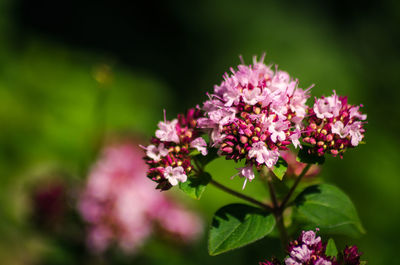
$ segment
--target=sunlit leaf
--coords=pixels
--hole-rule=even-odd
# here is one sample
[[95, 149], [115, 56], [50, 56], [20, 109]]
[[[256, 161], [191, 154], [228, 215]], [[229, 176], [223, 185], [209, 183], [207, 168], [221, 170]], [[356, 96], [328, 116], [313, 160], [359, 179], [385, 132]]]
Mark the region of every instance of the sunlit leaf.
[[335, 186], [326, 184], [321, 184], [308, 187], [295, 199], [295, 207], [294, 216], [297, 221], [304, 221], [328, 233], [340, 234], [357, 237], [365, 233], [364, 229], [357, 214], [355, 207], [349, 197], [345, 193]]
[[211, 228], [209, 234], [208, 249], [210, 255], [216, 255], [244, 246], [260, 239], [271, 233], [275, 225], [275, 220], [272, 214], [266, 212], [258, 208], [242, 204], [230, 204], [219, 209], [215, 214], [213, 218]]
[[204, 192], [206, 188], [207, 185], [211, 179], [211, 175], [206, 172], [202, 172], [204, 173], [199, 176], [193, 177], [189, 177], [186, 182], [180, 183], [179, 184], [179, 188], [188, 195], [193, 198], [199, 200]]

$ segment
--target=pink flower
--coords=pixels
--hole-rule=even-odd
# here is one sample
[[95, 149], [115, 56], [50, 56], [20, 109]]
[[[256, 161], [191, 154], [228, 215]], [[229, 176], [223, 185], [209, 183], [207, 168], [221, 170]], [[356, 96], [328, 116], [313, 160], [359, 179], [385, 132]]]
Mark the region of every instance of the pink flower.
[[289, 137], [292, 142], [292, 143], [296, 149], [297, 148], [299, 147], [302, 148], [301, 144], [299, 140], [301, 136], [301, 132], [299, 128], [298, 127], [290, 137]]
[[349, 129], [346, 125], [346, 128], [343, 123], [341, 121], [337, 121], [331, 126], [332, 130], [332, 133], [338, 134], [341, 138], [345, 138], [349, 133]]
[[361, 112], [359, 110], [360, 106], [355, 106], [351, 107], [349, 111], [350, 117], [351, 119], [355, 118], [361, 120], [366, 120], [367, 116], [366, 114], [361, 114]]
[[[162, 193], [155, 191], [153, 183], [146, 178], [146, 165], [141, 157], [141, 152], [135, 145], [128, 143], [112, 145], [104, 149], [99, 159], [91, 170], [86, 184], [81, 194], [78, 206], [79, 212], [88, 225], [88, 235], [87, 240], [89, 248], [95, 252], [103, 252], [114, 242], [124, 251], [132, 253], [144, 244], [153, 232], [154, 224], [163, 223], [170, 218], [183, 229], [178, 229], [169, 225], [162, 225], [163, 233], [167, 233], [187, 241], [195, 239], [202, 228], [201, 220], [195, 215], [169, 199]], [[183, 168], [172, 168], [172, 177], [177, 181], [185, 176]], [[162, 216], [156, 215], [162, 212]]]
[[245, 89], [243, 91], [243, 100], [246, 104], [253, 105], [263, 100], [264, 98], [264, 97], [260, 88], [257, 87], [251, 90], [247, 89]]
[[365, 123], [366, 115], [360, 113], [359, 108], [363, 105], [355, 106], [348, 104], [347, 97], [341, 97], [336, 95], [335, 90], [333, 95], [329, 97], [323, 97], [320, 99], [316, 99], [313, 108], [308, 109], [309, 114], [305, 120], [307, 122], [307, 126], [303, 131], [303, 141], [313, 146], [307, 152], [312, 153], [322, 156], [327, 152], [331, 153], [334, 156], [338, 156], [343, 157], [343, 153], [349, 148], [357, 146], [364, 137], [365, 128], [363, 128]]
[[178, 183], [179, 182], [186, 182], [187, 178], [184, 168], [180, 166], [173, 168], [170, 166], [169, 166], [165, 168], [164, 177], [169, 181], [172, 186], [176, 186]]
[[290, 251], [290, 256], [297, 259], [299, 262], [303, 263], [307, 262], [310, 258], [312, 252], [308, 247], [307, 245], [301, 245], [301, 246], [293, 248], [291, 252]]
[[278, 121], [273, 122], [272, 121], [268, 127], [268, 130], [271, 134], [271, 141], [275, 143], [276, 143], [278, 139], [280, 142], [285, 140], [286, 139], [286, 135], [285, 131], [287, 131], [289, 126], [288, 121], [276, 120]]
[[341, 102], [336, 94], [335, 90], [333, 95], [329, 97], [323, 97], [320, 99], [318, 99], [314, 105], [314, 113], [315, 111], [317, 117], [321, 119], [327, 118], [331, 118], [339, 115], [339, 112], [342, 106], [342, 102]]
[[243, 177], [245, 178], [244, 183], [242, 189], [244, 189], [247, 183], [247, 181], [251, 181], [250, 182], [255, 178], [254, 170], [252, 165], [248, 165], [244, 167], [237, 168], [238, 172], [236, 175], [232, 176], [232, 178], [238, 175], [240, 176], [238, 177]]
[[207, 148], [207, 144], [203, 138], [201, 137], [197, 137], [199, 138], [194, 139], [190, 144], [191, 147], [197, 149], [201, 154], [205, 156], [208, 152]]
[[175, 119], [171, 121], [169, 121], [159, 122], [158, 124], [159, 130], [156, 131], [156, 137], [160, 139], [162, 141], [167, 141], [177, 143], [179, 143], [180, 140], [176, 130], [176, 126], [179, 120]]
[[255, 143], [254, 143], [249, 151], [249, 158], [251, 158], [255, 157], [257, 162], [260, 164], [264, 164], [268, 167], [270, 168], [274, 165], [275, 165], [279, 157], [279, 152], [277, 151], [268, 150], [265, 143], [263, 142], [257, 142]]
[[224, 92], [222, 96], [223, 98], [226, 102], [224, 105], [227, 107], [229, 107], [233, 105], [233, 104], [237, 105], [240, 100], [240, 98], [242, 95], [241, 91], [235, 89], [231, 89], [231, 87], [228, 87], [225, 92]]
[[364, 129], [362, 127], [362, 123], [358, 121], [346, 126], [348, 129], [349, 134], [351, 138], [351, 142], [352, 146], [357, 146], [362, 140], [364, 136], [362, 133], [364, 132]]
[[317, 238], [314, 231], [310, 230], [311, 231], [303, 231], [302, 234], [302, 240], [306, 245], [311, 246], [319, 243], [320, 241], [321, 243], [321, 238], [318, 236]]
[[[192, 164], [192, 151], [196, 150], [200, 151], [203, 155], [207, 155], [207, 144], [201, 136], [203, 132], [198, 127], [199, 124], [210, 124], [214, 125], [214, 123], [205, 119], [201, 120], [201, 111], [198, 109], [189, 109], [185, 115], [179, 113], [177, 118], [170, 122], [166, 121], [159, 123], [160, 130], [156, 130], [156, 136], [151, 139], [152, 144], [144, 148], [146, 151], [146, 157], [144, 158], [149, 167], [147, 177], [158, 183], [156, 189], [167, 190], [181, 182], [185, 182], [194, 167]], [[225, 116], [215, 113], [216, 119]]]
[[164, 144], [162, 142], [158, 147], [154, 145], [150, 145], [146, 147], [142, 147], [146, 150], [146, 155], [150, 158], [154, 160], [156, 162], [160, 161], [162, 157], [165, 157], [168, 153], [169, 152], [168, 149], [164, 148]]

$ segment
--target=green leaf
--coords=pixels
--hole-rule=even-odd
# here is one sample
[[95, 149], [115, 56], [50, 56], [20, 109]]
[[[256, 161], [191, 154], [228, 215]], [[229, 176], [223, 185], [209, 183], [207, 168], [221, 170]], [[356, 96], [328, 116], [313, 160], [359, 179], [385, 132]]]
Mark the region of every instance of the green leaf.
[[276, 177], [281, 181], [286, 173], [288, 166], [287, 162], [282, 158], [280, 157], [275, 165], [272, 170]]
[[214, 256], [249, 244], [262, 238], [271, 233], [275, 225], [275, 220], [272, 214], [266, 212], [258, 208], [242, 204], [230, 204], [219, 209], [215, 214], [213, 218], [211, 228], [209, 233], [208, 248], [209, 254]]
[[333, 257], [337, 257], [338, 251], [334, 241], [332, 238], [330, 238], [327, 243], [326, 248], [325, 254], [328, 256]]
[[307, 146], [303, 146], [303, 148], [299, 150], [298, 155], [296, 159], [299, 163], [300, 162], [308, 164], [317, 164], [322, 165], [325, 161], [325, 157], [323, 156], [319, 156], [316, 154], [310, 154], [309, 151], [311, 148]]
[[294, 218], [300, 222], [304, 221], [316, 227], [318, 227], [326, 233], [341, 234], [353, 237], [358, 237], [366, 232], [365, 231], [357, 214], [355, 207], [349, 197], [345, 193], [335, 186], [326, 184], [308, 186], [302, 193], [298, 195], [295, 201]]
[[179, 188], [188, 195], [193, 198], [199, 200], [204, 192], [206, 188], [207, 185], [211, 179], [211, 175], [207, 172], [203, 172], [200, 176], [193, 177], [189, 177], [186, 182], [180, 183], [179, 184]]

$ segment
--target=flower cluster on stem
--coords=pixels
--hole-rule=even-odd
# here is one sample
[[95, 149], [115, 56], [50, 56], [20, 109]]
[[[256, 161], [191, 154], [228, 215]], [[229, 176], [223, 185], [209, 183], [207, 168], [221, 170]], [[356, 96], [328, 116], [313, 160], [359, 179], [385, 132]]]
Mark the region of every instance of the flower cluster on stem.
[[333, 96], [323, 97], [315, 100], [313, 107], [308, 109], [307, 125], [303, 133], [303, 141], [311, 145], [312, 147], [309, 151], [322, 157], [325, 153], [329, 153], [335, 156], [343, 157], [343, 153], [349, 148], [352, 148], [358, 145], [364, 137], [364, 126], [367, 115], [361, 113], [359, 109], [362, 105], [355, 106], [355, 105], [348, 104], [347, 97], [338, 96], [334, 90]]
[[[357, 265], [361, 264], [360, 258], [362, 254], [358, 250], [357, 246], [347, 246], [337, 257], [333, 257], [326, 254], [326, 248], [327, 244], [322, 242], [321, 237], [317, 236], [315, 231], [309, 230], [311, 231], [303, 231], [297, 239], [289, 243], [287, 250], [290, 255], [284, 259], [284, 265]], [[281, 265], [282, 263], [274, 257], [271, 261], [260, 262], [259, 265]]]
[[194, 150], [198, 150], [203, 155], [207, 155], [208, 151], [206, 141], [201, 137], [201, 133], [197, 126], [197, 120], [201, 114], [200, 109], [189, 109], [186, 115], [179, 114], [177, 119], [168, 122], [164, 116], [164, 121], [159, 122], [158, 129], [155, 134], [156, 136], [151, 139], [151, 143], [148, 147], [141, 146], [146, 152], [145, 159], [150, 168], [148, 172], [148, 177], [158, 183], [157, 189], [167, 190], [181, 182], [186, 182], [188, 175], [192, 172], [193, 168], [192, 161], [190, 153]]
[[270, 66], [265, 65], [262, 58], [258, 62], [255, 57], [252, 65], [239, 65], [237, 70], [231, 69], [231, 74], [225, 73], [223, 82], [214, 88], [214, 92], [202, 106], [206, 116], [198, 120], [198, 126], [209, 131], [213, 146], [219, 149], [219, 154], [236, 161], [244, 159], [246, 163], [245, 168], [239, 168], [239, 175], [251, 181], [254, 177], [253, 166], [260, 170], [263, 165], [272, 168], [276, 163], [280, 155], [279, 150], [287, 150], [290, 143], [296, 147], [300, 146], [299, 138], [301, 134], [302, 122], [306, 114], [307, 108], [305, 104], [309, 93], [298, 87], [298, 80], [291, 78], [288, 73], [278, 70], [273, 71]]

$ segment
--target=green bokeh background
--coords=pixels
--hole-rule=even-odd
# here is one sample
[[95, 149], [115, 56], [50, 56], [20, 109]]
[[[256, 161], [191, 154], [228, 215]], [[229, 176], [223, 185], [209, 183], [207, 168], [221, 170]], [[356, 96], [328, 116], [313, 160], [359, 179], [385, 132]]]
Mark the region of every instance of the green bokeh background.
[[[328, 158], [321, 175], [324, 181], [335, 184], [348, 193], [356, 206], [368, 234], [358, 239], [336, 238], [341, 246], [348, 242], [357, 244], [370, 264], [400, 264], [400, 259], [397, 252], [400, 246], [400, 194], [399, 111], [400, 5], [394, 1], [351, 3], [343, 1], [201, 1], [197, 2], [181, 1], [141, 4], [106, 1], [63, 1], [55, 3], [44, 1], [17, 1], [3, 0], [0, 4], [0, 264], [43, 264], [45, 259], [48, 264], [82, 264], [94, 262], [80, 260], [76, 254], [35, 231], [29, 223], [29, 186], [55, 168], [68, 172], [72, 181], [80, 182], [93, 156], [93, 148], [103, 128], [106, 135], [128, 131], [149, 139], [153, 133], [165, 107], [169, 119], [206, 99], [205, 92], [213, 90], [213, 85], [219, 83], [224, 72], [239, 63], [239, 53], [250, 63], [252, 56], [267, 52], [266, 63], [278, 63], [280, 68], [299, 78], [301, 87], [305, 88], [314, 83], [313, 96], [329, 95], [334, 88], [338, 94], [348, 95], [350, 103], [366, 105], [363, 110], [368, 114], [366, 144], [348, 152], [343, 160]], [[194, 246], [184, 249], [170, 246], [157, 239], [151, 239], [138, 257], [115, 257], [92, 264], [104, 264], [111, 260], [116, 264], [255, 264], [280, 249], [277, 239], [267, 239], [250, 246], [216, 257], [208, 257], [205, 239]], [[201, 201], [189, 201], [188, 205], [200, 211], [208, 222], [217, 209], [227, 203], [238, 201], [209, 187]], [[228, 180], [234, 173], [234, 164], [218, 159], [209, 166], [209, 170], [218, 180], [240, 190], [242, 180]], [[110, 66], [113, 79], [108, 85], [100, 86], [93, 76], [97, 68], [104, 64]], [[249, 184], [244, 192], [261, 197], [266, 195], [260, 183], [256, 181]], [[97, 101], [102, 92], [106, 100], [98, 108]]]

